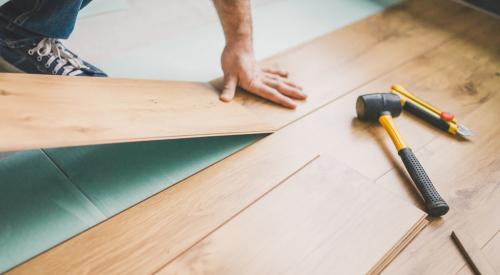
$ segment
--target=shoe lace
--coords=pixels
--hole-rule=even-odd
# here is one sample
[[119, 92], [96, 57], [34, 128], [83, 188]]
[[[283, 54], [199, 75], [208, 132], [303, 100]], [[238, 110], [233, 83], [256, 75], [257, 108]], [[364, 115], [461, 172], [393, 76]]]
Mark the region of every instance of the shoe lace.
[[44, 67], [49, 68], [55, 61], [57, 64], [52, 71], [53, 74], [57, 74], [63, 68], [62, 75], [75, 76], [84, 72], [80, 69], [89, 68], [84, 65], [83, 61], [75, 55], [68, 51], [60, 41], [56, 39], [50, 38], [45, 38], [40, 40], [36, 46], [28, 50], [28, 54], [32, 55], [36, 53], [38, 55], [37, 59], [40, 63], [44, 57], [48, 57]]

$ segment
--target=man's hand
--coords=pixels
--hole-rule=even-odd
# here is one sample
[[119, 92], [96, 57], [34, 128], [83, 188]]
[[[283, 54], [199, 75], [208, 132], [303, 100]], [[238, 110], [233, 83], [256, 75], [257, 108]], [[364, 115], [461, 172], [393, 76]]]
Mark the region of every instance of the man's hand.
[[302, 100], [306, 98], [300, 86], [286, 79], [288, 75], [286, 71], [274, 69], [261, 69], [257, 63], [252, 52], [244, 47], [234, 46], [226, 46], [223, 52], [221, 60], [224, 77], [224, 87], [220, 99], [226, 102], [233, 100], [237, 85], [249, 92], [288, 108], [294, 109], [296, 104], [292, 99], [298, 99]]
[[226, 46], [223, 52], [221, 60], [224, 73], [224, 88], [221, 96], [221, 100], [228, 102], [233, 99], [237, 85], [249, 92], [289, 108], [296, 108], [296, 103], [291, 99], [305, 99], [306, 95], [302, 91], [301, 87], [286, 79], [288, 74], [286, 71], [267, 69], [261, 69], [257, 63], [253, 53], [251, 12], [249, 0], [213, 0], [216, 8], [224, 31], [226, 42]]

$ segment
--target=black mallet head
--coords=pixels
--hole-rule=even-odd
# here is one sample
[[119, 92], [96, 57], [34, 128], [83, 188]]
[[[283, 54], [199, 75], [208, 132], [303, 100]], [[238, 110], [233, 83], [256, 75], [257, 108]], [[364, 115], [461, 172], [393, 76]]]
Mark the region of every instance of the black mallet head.
[[384, 113], [390, 113], [394, 117], [399, 116], [402, 111], [401, 99], [398, 95], [391, 93], [376, 93], [372, 94], [368, 94], [357, 97], [356, 110], [358, 118], [362, 120], [366, 120], [377, 121], [380, 116]]

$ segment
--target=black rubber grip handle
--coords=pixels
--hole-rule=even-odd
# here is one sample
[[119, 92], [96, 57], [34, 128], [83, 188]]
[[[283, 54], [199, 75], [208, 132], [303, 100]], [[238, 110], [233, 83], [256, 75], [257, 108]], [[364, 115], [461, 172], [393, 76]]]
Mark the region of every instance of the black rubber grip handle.
[[407, 170], [416, 186], [423, 197], [428, 214], [435, 217], [441, 216], [447, 213], [449, 209], [448, 204], [444, 201], [435, 188], [433, 184], [418, 160], [410, 148], [403, 148], [398, 152]]
[[448, 131], [449, 127], [448, 123], [442, 120], [434, 114], [426, 110], [410, 101], [406, 101], [405, 106], [404, 104], [404, 109], [418, 117], [445, 131]]

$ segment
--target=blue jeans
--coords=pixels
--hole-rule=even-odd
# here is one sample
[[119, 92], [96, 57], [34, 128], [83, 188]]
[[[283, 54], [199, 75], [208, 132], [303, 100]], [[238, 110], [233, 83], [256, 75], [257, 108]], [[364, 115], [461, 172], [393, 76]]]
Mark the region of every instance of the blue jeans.
[[0, 44], [5, 46], [14, 47], [23, 47], [32, 43], [38, 39], [45, 37], [64, 39], [68, 38], [73, 30], [79, 11], [88, 4], [92, 0], [11, 0], [0, 7]]

